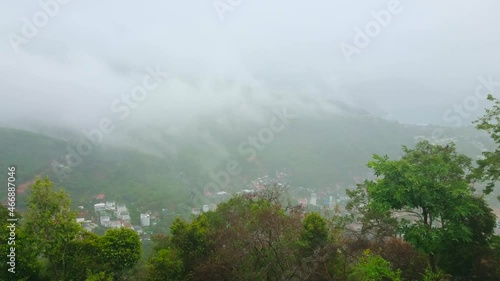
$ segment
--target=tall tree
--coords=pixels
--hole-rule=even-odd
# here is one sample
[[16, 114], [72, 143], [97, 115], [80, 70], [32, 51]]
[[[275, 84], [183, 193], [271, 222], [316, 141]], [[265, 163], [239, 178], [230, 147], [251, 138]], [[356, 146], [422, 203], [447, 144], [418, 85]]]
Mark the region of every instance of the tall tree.
[[25, 227], [26, 233], [32, 241], [33, 251], [40, 254], [48, 260], [52, 271], [54, 280], [63, 280], [65, 276], [67, 254], [70, 243], [81, 229], [81, 227], [76, 221], [76, 214], [70, 210], [70, 200], [68, 195], [62, 190], [55, 191], [52, 182], [47, 178], [36, 180], [27, 199], [28, 210], [25, 216]]
[[103, 258], [101, 243], [98, 243], [102, 237], [83, 229], [70, 243], [68, 247], [68, 251], [66, 263], [66, 275], [75, 280], [85, 280], [85, 278], [94, 274], [98, 274], [109, 270], [108, 260]]
[[326, 221], [320, 214], [314, 212], [306, 215], [302, 223], [304, 227], [300, 236], [299, 244], [303, 247], [311, 251], [313, 251], [319, 247], [324, 245], [328, 242], [329, 236], [328, 229]]
[[102, 253], [102, 258], [107, 264], [110, 270], [116, 277], [120, 277], [125, 271], [133, 268], [139, 261], [141, 257], [141, 244], [140, 239], [136, 231], [124, 228], [120, 228], [118, 229], [108, 229], [105, 235], [99, 238], [99, 242]]
[[366, 183], [371, 202], [371, 206], [382, 211], [388, 210], [401, 211], [407, 216], [413, 218], [414, 222], [402, 226], [401, 230], [404, 238], [417, 248], [429, 254], [431, 266], [436, 268], [436, 261], [435, 256], [444, 251], [443, 246], [447, 240], [451, 240], [461, 243], [467, 243], [473, 240], [473, 230], [465, 221], [477, 214], [485, 213], [476, 202], [484, 199], [474, 197], [472, 189], [467, 178], [471, 169], [471, 159], [456, 152], [455, 145], [451, 144], [444, 146], [434, 145], [426, 141], [418, 142], [414, 150], [403, 145], [403, 154], [400, 160], [391, 160], [386, 156], [374, 155], [373, 160], [369, 162], [368, 166], [373, 169], [378, 177], [376, 181]]

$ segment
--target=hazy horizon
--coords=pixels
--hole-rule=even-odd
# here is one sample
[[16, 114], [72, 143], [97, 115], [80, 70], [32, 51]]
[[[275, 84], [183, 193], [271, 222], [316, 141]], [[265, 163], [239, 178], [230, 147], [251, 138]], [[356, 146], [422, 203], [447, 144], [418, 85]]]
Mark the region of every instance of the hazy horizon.
[[[500, 19], [495, 14], [500, 5], [497, 1], [468, 2], [463, 1], [418, 2], [414, 1], [367, 1], [352, 3], [337, 1], [319, 1], [312, 3], [289, 1], [285, 4], [256, 1], [234, 1], [234, 7], [223, 5], [226, 1], [205, 1], [194, 3], [171, 1], [150, 1], [143, 3], [128, 1], [89, 2], [73, 1], [63, 4], [54, 1], [41, 1], [50, 4], [44, 8], [36, 2], [2, 2], [1, 7], [0, 28], [5, 37], [0, 46], [0, 89], [4, 101], [0, 105], [0, 118], [5, 125], [30, 122], [47, 122], [81, 129], [94, 126], [95, 122], [110, 114], [112, 101], [129, 93], [147, 74], [146, 68], [158, 68], [170, 75], [139, 105], [149, 109], [140, 117], [147, 122], [177, 118], [177, 125], [199, 114], [224, 112], [229, 106], [244, 105], [252, 112], [276, 106], [294, 105], [304, 97], [320, 101], [325, 99], [334, 100], [403, 122], [444, 124], [448, 126], [466, 125], [489, 104], [481, 99], [474, 100], [480, 77], [490, 81], [490, 89], [500, 89], [500, 70], [497, 66], [500, 61], [500, 32], [493, 27], [500, 26]], [[363, 47], [355, 44], [356, 28], [364, 30], [378, 18], [380, 31]], [[45, 10], [53, 14], [44, 26], [34, 25], [37, 30], [32, 38], [25, 37], [22, 32], [30, 29], [27, 25], [40, 21]], [[357, 47], [359, 52], [346, 56], [341, 44]], [[470, 108], [461, 113], [453, 106], [468, 103]], [[483, 86], [480, 92], [484, 96], [488, 91]]]

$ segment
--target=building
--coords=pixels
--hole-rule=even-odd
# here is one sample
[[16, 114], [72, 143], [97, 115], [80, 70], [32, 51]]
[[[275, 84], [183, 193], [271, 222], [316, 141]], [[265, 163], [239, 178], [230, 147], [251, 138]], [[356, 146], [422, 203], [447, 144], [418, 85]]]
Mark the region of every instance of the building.
[[123, 227], [129, 229], [134, 230], [134, 229], [130, 222], [125, 221], [121, 221]]
[[111, 219], [109, 215], [107, 214], [101, 214], [100, 219], [100, 223], [102, 226], [106, 226], [109, 225]]
[[122, 203], [120, 204], [116, 204], [116, 212], [119, 213], [127, 211], [126, 205]]
[[104, 203], [96, 203], [98, 204], [94, 204], [95, 213], [96, 212], [102, 211], [106, 210], [106, 204]]
[[112, 228], [119, 228], [123, 227], [123, 224], [118, 220], [113, 220], [109, 222], [109, 227]]
[[317, 194], [313, 192], [312, 194], [311, 192], [311, 195], [310, 204], [314, 206], [317, 205]]
[[150, 226], [150, 216], [147, 214], [141, 214], [140, 217], [140, 221], [142, 226], [145, 227]]
[[203, 212], [208, 212], [209, 210], [209, 205], [203, 205]]
[[129, 221], [131, 220], [130, 215], [128, 211], [123, 212], [119, 213], [117, 217], [122, 220]]
[[192, 212], [190, 212], [194, 215], [200, 215], [201, 213], [201, 212], [200, 208], [192, 208]]
[[128, 211], [125, 204], [121, 203], [123, 204], [116, 204], [116, 207], [115, 214], [118, 218], [119, 217], [120, 213], [125, 212], [127, 212]]
[[106, 204], [106, 209], [109, 210], [115, 210], [116, 206], [115, 201], [106, 201], [105, 206]]
[[98, 227], [98, 225], [94, 223], [90, 222], [84, 222], [83, 224], [83, 228], [90, 232], [92, 232], [94, 228]]

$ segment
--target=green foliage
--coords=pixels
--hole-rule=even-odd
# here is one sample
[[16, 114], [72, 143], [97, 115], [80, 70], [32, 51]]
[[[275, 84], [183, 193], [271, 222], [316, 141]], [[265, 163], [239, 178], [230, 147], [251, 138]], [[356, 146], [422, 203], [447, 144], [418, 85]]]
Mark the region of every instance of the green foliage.
[[469, 187], [468, 172], [471, 168], [471, 159], [456, 152], [453, 143], [446, 146], [434, 145], [424, 141], [417, 144], [414, 150], [403, 146], [403, 154], [401, 160], [391, 160], [386, 156], [375, 156], [368, 166], [374, 169], [375, 173], [380, 178], [373, 182], [367, 182], [367, 188], [371, 207], [381, 211], [405, 211], [407, 216], [413, 216], [414, 222], [401, 227], [404, 238], [415, 246], [429, 254], [431, 258], [431, 266], [436, 266], [435, 256], [449, 251], [444, 245], [449, 245], [449, 241], [455, 243], [454, 247], [466, 245], [476, 239], [482, 239], [474, 236], [474, 228], [481, 226], [482, 233], [491, 233], [492, 229], [491, 218], [491, 210], [486, 209], [484, 200], [473, 196], [473, 189]]
[[379, 281], [386, 280], [397, 281], [401, 281], [401, 273], [399, 270], [395, 271], [391, 270], [391, 265], [388, 261], [384, 260], [381, 256], [372, 254], [370, 250], [366, 250], [363, 255], [353, 269], [349, 276], [349, 280], [354, 281]]
[[122, 229], [109, 229], [104, 236], [99, 236], [93, 233], [82, 230], [68, 247], [67, 266], [67, 272], [68, 280], [84, 280], [87, 278], [98, 278], [105, 280], [111, 276], [120, 277], [127, 271], [132, 269], [139, 261], [141, 253], [141, 246], [139, 238], [135, 231], [128, 229], [120, 228]]
[[86, 277], [85, 281], [113, 281], [113, 274], [108, 274], [104, 272], [94, 273], [90, 273], [89, 271], [87, 278]]
[[65, 275], [68, 247], [70, 243], [81, 229], [81, 226], [76, 221], [76, 214], [70, 210], [70, 200], [68, 195], [62, 190], [54, 191], [53, 185], [47, 177], [36, 181], [27, 200], [27, 204], [29, 208], [25, 216], [25, 225], [26, 233], [30, 240], [33, 251], [48, 259], [55, 280], [63, 279]]
[[207, 221], [206, 216], [203, 215], [196, 218], [192, 223], [188, 223], [179, 218], [175, 220], [171, 227], [171, 233], [172, 235], [170, 241], [174, 249], [178, 249], [186, 272], [192, 271], [198, 262], [204, 258], [207, 254], [209, 245], [207, 235]]
[[173, 280], [287, 280], [328, 273], [327, 265], [330, 260], [325, 250], [329, 241], [328, 227], [325, 219], [316, 213], [309, 214], [303, 220], [300, 212], [292, 210], [287, 211], [281, 206], [279, 193], [269, 192], [255, 196], [238, 196], [220, 204], [216, 211], [202, 214], [189, 223], [181, 219], [176, 219], [172, 225], [170, 238], [168, 242], [162, 237], [155, 237], [154, 253], [148, 262], [149, 278], [157, 281], [160, 275], [168, 276]]
[[395, 235], [398, 227], [398, 219], [391, 217], [391, 210], [382, 210], [379, 208], [375, 208], [371, 202], [367, 189], [370, 182], [366, 181], [362, 184], [358, 184], [356, 189], [351, 190], [347, 189], [346, 193], [350, 199], [345, 208], [350, 212], [352, 221], [363, 224], [362, 225], [361, 233], [366, 237], [370, 236], [379, 242], [384, 241], [387, 237], [391, 237]]
[[476, 212], [466, 217], [462, 218], [460, 222], [462, 226], [467, 228], [472, 232], [472, 236], [469, 242], [460, 242], [452, 239], [453, 237], [446, 238], [441, 246], [441, 257], [438, 264], [447, 272], [453, 273], [456, 276], [469, 277], [473, 275], [478, 275], [475, 271], [487, 252], [488, 245], [493, 235], [493, 229], [496, 223], [496, 218], [491, 209], [482, 198], [473, 197], [470, 202], [476, 205]]
[[[36, 254], [32, 249], [24, 227], [20, 224], [21, 220], [21, 216], [15, 212], [15, 216], [18, 220], [15, 225], [15, 240], [6, 239], [11, 236], [9, 227], [11, 222], [6, 220], [13, 217], [9, 217], [9, 211], [6, 206], [0, 204], [0, 236], [2, 239], [0, 246], [0, 253], [2, 253], [2, 262], [0, 265], [0, 280], [40, 280], [41, 265]], [[11, 259], [5, 256], [11, 255], [10, 248], [15, 248], [14, 252], [15, 254], [15, 273], [8, 272], [8, 269], [11, 268], [7, 262]]]
[[312, 212], [306, 215], [302, 223], [303, 227], [299, 242], [301, 246], [313, 250], [317, 248], [326, 244], [328, 240], [329, 236], [328, 231], [327, 224], [325, 220], [322, 216], [317, 213]]
[[484, 181], [488, 181], [487, 187], [485, 188], [484, 193], [487, 194], [492, 193], [495, 182], [500, 179], [500, 100], [488, 94], [488, 100], [494, 102], [493, 107], [486, 110], [485, 114], [480, 118], [474, 122], [477, 129], [482, 130], [488, 133], [498, 147], [493, 151], [486, 151], [482, 153], [485, 158], [477, 161], [478, 166], [475, 170], [475, 176]]
[[141, 257], [141, 243], [138, 234], [134, 230], [123, 228], [117, 229], [108, 229], [105, 235], [99, 238], [99, 243], [102, 250], [102, 258], [108, 265], [110, 270], [116, 275], [120, 275], [125, 270], [130, 269], [137, 264]]
[[183, 280], [183, 276], [184, 270], [183, 262], [179, 255], [175, 250], [166, 248], [168, 249], [161, 249], [154, 253], [150, 258], [148, 262], [148, 280], [154, 281], [169, 280], [175, 281], [176, 280]]
[[[469, 214], [473, 211], [460, 203], [466, 202], [464, 198], [470, 198], [470, 191], [465, 176], [466, 169], [470, 164], [470, 159], [462, 155], [457, 155], [453, 145], [442, 147], [425, 141], [417, 144], [416, 149], [403, 148], [404, 156], [399, 160], [391, 160], [386, 156], [382, 157], [375, 154], [373, 161], [369, 162], [368, 166], [374, 169], [376, 175], [381, 177], [376, 181], [367, 183], [368, 192], [371, 198], [370, 204], [375, 208], [382, 211], [393, 210], [411, 211], [416, 209], [421, 211], [417, 218], [417, 223], [405, 228], [407, 236], [416, 237], [422, 237], [422, 233], [431, 238], [432, 226], [438, 220], [443, 223]], [[425, 245], [417, 245], [423, 247]]]
[[[63, 141], [47, 137], [42, 134], [15, 129], [0, 127], [0, 154], [3, 160], [0, 164], [2, 171], [7, 169], [7, 162], [18, 165], [19, 171], [16, 175], [16, 182], [19, 184], [32, 180], [34, 176], [40, 174], [44, 175], [49, 172], [51, 160], [55, 157], [65, 155], [65, 144]], [[0, 173], [0, 182], [4, 183], [7, 182], [7, 173]], [[3, 191], [0, 195], [0, 200], [6, 199], [7, 193]], [[25, 202], [17, 202], [22, 205]]]
[[68, 252], [66, 264], [67, 264], [67, 276], [71, 276], [71, 280], [84, 280], [88, 276], [95, 274], [99, 275], [100, 272], [104, 272], [109, 270], [109, 266], [107, 262], [103, 257], [101, 244], [99, 240], [102, 238], [93, 233], [83, 230], [72, 240], [68, 246]]
[[423, 279], [421, 280], [426, 281], [445, 281], [449, 280], [446, 275], [442, 270], [438, 269], [433, 271], [431, 267], [432, 266], [428, 266], [425, 271], [425, 272], [422, 277]]

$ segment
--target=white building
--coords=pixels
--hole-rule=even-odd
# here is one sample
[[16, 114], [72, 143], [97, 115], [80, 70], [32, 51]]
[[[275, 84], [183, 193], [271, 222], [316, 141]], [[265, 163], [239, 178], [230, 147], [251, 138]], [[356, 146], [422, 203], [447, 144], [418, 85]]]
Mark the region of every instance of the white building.
[[100, 218], [100, 224], [103, 226], [107, 226], [110, 222], [110, 216], [106, 214], [107, 215], [101, 215]]
[[116, 209], [115, 214], [117, 217], [123, 212], [127, 212], [127, 210], [126, 205], [122, 203], [123, 204], [116, 204]]
[[130, 215], [128, 211], [123, 212], [119, 213], [117, 217], [119, 218], [117, 219], [126, 220], [130, 221]]
[[83, 228], [90, 232], [92, 232], [94, 228], [98, 227], [98, 225], [94, 223], [90, 222], [84, 222], [83, 224]]
[[140, 217], [140, 221], [142, 226], [150, 226], [150, 216], [147, 214], [141, 214]]
[[311, 192], [311, 195], [310, 204], [314, 206], [317, 205], [317, 194], [313, 192], [312, 194]]
[[203, 212], [207, 212], [211, 209], [209, 209], [209, 205], [203, 205]]
[[96, 203], [98, 204], [94, 204], [95, 212], [97, 212], [102, 211], [106, 209], [106, 204], [104, 203]]
[[116, 210], [118, 213], [127, 211], [126, 205], [122, 203], [123, 204], [117, 204], [116, 206]]
[[115, 201], [106, 201], [105, 206], [106, 204], [106, 209], [109, 210], [115, 210], [116, 206]]
[[190, 212], [194, 215], [200, 215], [201, 212], [200, 208], [192, 208], [192, 212]]

